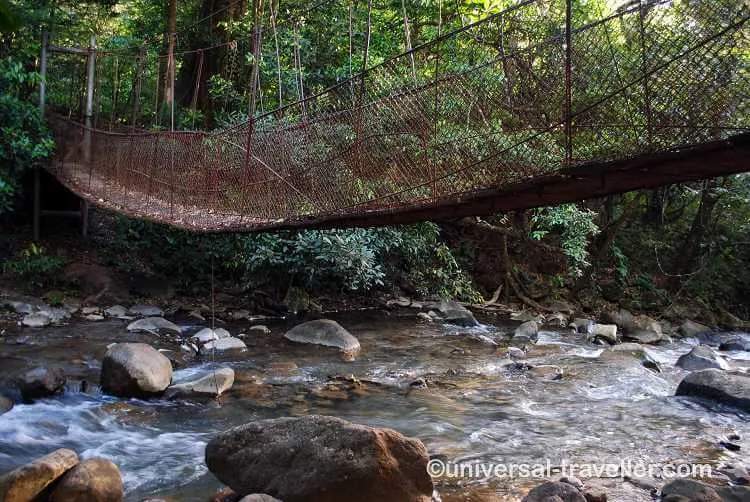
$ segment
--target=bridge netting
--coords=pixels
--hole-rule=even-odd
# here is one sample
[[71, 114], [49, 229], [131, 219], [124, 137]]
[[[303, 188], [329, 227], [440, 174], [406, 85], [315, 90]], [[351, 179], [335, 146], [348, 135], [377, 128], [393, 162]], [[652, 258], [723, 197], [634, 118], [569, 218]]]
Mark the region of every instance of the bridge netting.
[[[528, 0], [349, 77], [322, 91], [218, 131], [143, 131], [117, 123], [116, 115], [128, 116], [133, 107], [122, 105], [88, 129], [70, 117], [50, 116], [59, 151], [50, 169], [62, 182], [86, 199], [118, 212], [202, 231], [253, 230], [333, 223], [356, 215], [375, 224], [388, 221], [389, 215], [433, 208], [449, 215], [449, 208], [469, 204], [477, 194], [499, 193], [533, 178], [561, 173], [577, 166], [600, 164], [729, 138], [750, 131], [750, 10], [744, 1], [642, 1], [596, 15], [580, 13], [566, 0]], [[63, 89], [62, 82], [75, 83], [84, 66], [57, 55], [50, 60], [51, 75], [58, 71], [58, 110], [74, 109], [83, 97]], [[53, 97], [56, 80], [49, 78]], [[102, 57], [99, 65], [114, 64]]]

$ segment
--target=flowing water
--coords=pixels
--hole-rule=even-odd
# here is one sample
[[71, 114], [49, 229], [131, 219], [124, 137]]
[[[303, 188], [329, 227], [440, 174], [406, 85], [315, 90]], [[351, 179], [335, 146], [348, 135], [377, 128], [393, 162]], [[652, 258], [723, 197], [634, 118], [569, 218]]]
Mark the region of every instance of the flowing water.
[[[736, 430], [743, 450], [750, 448], [750, 415], [722, 406], [674, 396], [675, 389], [685, 372], [673, 366], [678, 356], [690, 349], [689, 340], [647, 349], [650, 356], [662, 364], [661, 374], [645, 368], [633, 354], [615, 353], [586, 342], [582, 335], [545, 331], [527, 353], [527, 362], [535, 366], [556, 365], [564, 370], [562, 379], [552, 381], [550, 372], [509, 371], [504, 354], [512, 326], [499, 324], [469, 329], [423, 322], [411, 314], [347, 313], [335, 317], [361, 341], [362, 353], [355, 361], [345, 361], [332, 349], [292, 344], [281, 337], [291, 322], [268, 323], [273, 333], [248, 335], [248, 350], [192, 363], [174, 372], [177, 381], [225, 364], [236, 370], [235, 386], [220, 399], [142, 400], [113, 398], [97, 391], [100, 363], [107, 344], [117, 341], [144, 341], [161, 348], [176, 349], [175, 344], [155, 336], [127, 334], [124, 321], [74, 322], [66, 326], [7, 332], [0, 340], [0, 382], [36, 365], [61, 365], [70, 379], [65, 394], [30, 404], [19, 404], [0, 418], [0, 473], [61, 447], [73, 448], [82, 457], [104, 456], [118, 464], [123, 475], [128, 502], [155, 495], [168, 496], [174, 500], [206, 502], [221, 485], [207, 470], [203, 458], [205, 444], [216, 432], [257, 419], [314, 414], [334, 415], [358, 423], [392, 428], [423, 441], [433, 457], [456, 463], [478, 462], [512, 464], [617, 463], [626, 458], [647, 463], [721, 463], [735, 456], [718, 445], [721, 438]], [[492, 500], [513, 500], [540, 480], [503, 476], [487, 479], [464, 477], [439, 479], [437, 488], [446, 495], [472, 490]], [[606, 487], [610, 500], [651, 500], [647, 493], [615, 479], [588, 480]], [[732, 366], [749, 367], [750, 362], [744, 353], [729, 354]], [[225, 325], [234, 334], [245, 331], [249, 324]], [[409, 385], [422, 377], [427, 385]]]

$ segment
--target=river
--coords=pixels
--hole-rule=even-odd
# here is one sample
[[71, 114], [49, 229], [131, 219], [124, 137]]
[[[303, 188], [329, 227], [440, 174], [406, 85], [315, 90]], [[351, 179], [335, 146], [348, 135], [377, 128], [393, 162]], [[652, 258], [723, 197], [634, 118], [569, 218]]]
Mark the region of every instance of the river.
[[[750, 416], [734, 409], [674, 396], [675, 388], [686, 372], [673, 366], [677, 358], [691, 349], [691, 340], [646, 348], [648, 355], [661, 364], [662, 373], [645, 367], [630, 353], [616, 353], [586, 342], [584, 336], [561, 331], [543, 331], [525, 358], [533, 366], [557, 365], [564, 371], [561, 379], [553, 379], [556, 370], [510, 371], [504, 354], [513, 326], [501, 324], [469, 328], [427, 323], [406, 312], [394, 313], [371, 311], [333, 316], [360, 340], [363, 352], [353, 361], [345, 361], [333, 349], [289, 343], [281, 336], [293, 323], [283, 320], [269, 321], [270, 335], [247, 330], [248, 324], [221, 325], [233, 333], [256, 333], [244, 338], [249, 349], [193, 363], [175, 371], [176, 382], [220, 365], [233, 367], [237, 376], [233, 388], [219, 399], [147, 400], [121, 399], [103, 395], [97, 388], [100, 362], [109, 342], [144, 341], [160, 348], [177, 349], [173, 342], [147, 334], [128, 334], [125, 321], [73, 322], [65, 326], [7, 331], [0, 341], [0, 381], [7, 381], [24, 370], [39, 365], [60, 365], [69, 378], [65, 394], [26, 405], [21, 403], [0, 417], [0, 473], [61, 447], [72, 448], [84, 458], [101, 455], [115, 461], [123, 475], [127, 502], [158, 495], [186, 502], [207, 502], [221, 485], [207, 470], [203, 458], [205, 444], [216, 432], [257, 419], [314, 414], [332, 415], [363, 424], [391, 428], [423, 440], [432, 456], [450, 463], [523, 464], [618, 463], [625, 459], [646, 464], [705, 463], [716, 465], [738, 457], [719, 446], [719, 440], [736, 431], [743, 451], [750, 449]], [[476, 497], [460, 500], [519, 500], [523, 493], [541, 480], [514, 476], [466, 476], [440, 478], [435, 484], [446, 500], [463, 493]], [[648, 492], [614, 477], [583, 480], [605, 489], [610, 500], [627, 502], [652, 500]], [[750, 367], [747, 353], [729, 353], [731, 366]]]

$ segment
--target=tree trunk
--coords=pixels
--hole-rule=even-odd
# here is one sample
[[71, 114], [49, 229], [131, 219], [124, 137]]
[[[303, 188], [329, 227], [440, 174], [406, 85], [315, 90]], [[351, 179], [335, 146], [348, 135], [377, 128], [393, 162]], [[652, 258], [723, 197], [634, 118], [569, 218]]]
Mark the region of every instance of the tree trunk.
[[675, 275], [679, 276], [690, 273], [693, 269], [698, 259], [702, 253], [702, 246], [712, 230], [710, 230], [714, 209], [720, 197], [720, 193], [716, 189], [718, 186], [718, 180], [707, 180], [702, 183], [700, 203], [689, 232], [687, 234], [683, 243], [674, 259], [673, 268]]

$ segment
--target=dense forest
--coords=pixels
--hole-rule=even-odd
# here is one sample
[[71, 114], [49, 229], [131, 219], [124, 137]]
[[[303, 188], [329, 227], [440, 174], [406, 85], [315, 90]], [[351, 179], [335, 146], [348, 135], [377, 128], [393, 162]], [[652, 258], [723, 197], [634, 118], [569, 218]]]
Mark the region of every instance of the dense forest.
[[[681, 304], [709, 322], [732, 325], [749, 316], [750, 178], [745, 174], [484, 218], [463, 218], [396, 227], [295, 231], [240, 235], [201, 235], [101, 212], [95, 213], [89, 247], [96, 259], [122, 273], [167, 278], [186, 294], [200, 294], [212, 277], [245, 291], [263, 290], [279, 300], [300, 289], [310, 295], [372, 295], [376, 292], [417, 297], [437, 296], [479, 303], [498, 293], [502, 300], [539, 308], [555, 299], [571, 299], [593, 310], [607, 303], [654, 313]], [[2, 274], [38, 292], [65, 286], [63, 270], [79, 258], [55, 241], [32, 243], [29, 237], [30, 171], [49, 162], [56, 145], [37, 108], [42, 40], [59, 47], [87, 47], [93, 34], [98, 51], [94, 126], [106, 129], [167, 130], [219, 130], [317, 93], [391, 57], [494, 14], [515, 3], [509, 0], [481, 1], [406, 0], [378, 2], [194, 0], [160, 2], [140, 0], [70, 2], [5, 0], [0, 6], [2, 41], [0, 48], [0, 125], [0, 216], [3, 225]], [[49, 108], [60, 113], [82, 117], [84, 58], [65, 53], [54, 54], [47, 75]], [[597, 19], [633, 3], [576, 0], [572, 6], [577, 20]], [[721, 92], [716, 92], [710, 106], [722, 107]], [[698, 70], [686, 78], [700, 79]], [[451, 66], [450, 53], [443, 64]]]

